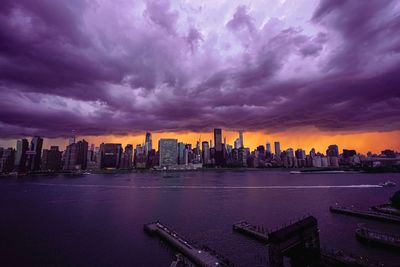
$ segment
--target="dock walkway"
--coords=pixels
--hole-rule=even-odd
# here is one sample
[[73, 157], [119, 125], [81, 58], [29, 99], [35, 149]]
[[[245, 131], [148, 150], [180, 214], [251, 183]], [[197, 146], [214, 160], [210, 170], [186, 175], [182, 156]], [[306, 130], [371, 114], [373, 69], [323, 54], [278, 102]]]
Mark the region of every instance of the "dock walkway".
[[358, 227], [356, 230], [356, 235], [357, 239], [363, 242], [389, 247], [393, 248], [400, 249], [400, 236], [398, 235], [390, 234], [381, 232], [367, 228], [363, 227]]
[[355, 216], [357, 217], [361, 217], [376, 220], [388, 222], [393, 223], [400, 224], [400, 216], [397, 216], [389, 214], [382, 213], [374, 211], [365, 211], [347, 207], [335, 206], [336, 207], [331, 206], [329, 210], [333, 213], [336, 213]]
[[268, 235], [268, 231], [267, 231], [262, 228], [252, 225], [246, 221], [242, 221], [237, 223], [233, 224], [233, 230], [237, 232], [245, 234], [258, 240], [262, 242], [267, 244], [269, 242]]
[[144, 225], [144, 230], [149, 233], [158, 235], [161, 238], [169, 243], [185, 256], [191, 261], [197, 265], [202, 267], [221, 266], [230, 266], [227, 260], [213, 252], [208, 250], [199, 248], [194, 245], [190, 244], [186, 239], [174, 231], [159, 222], [155, 222]]

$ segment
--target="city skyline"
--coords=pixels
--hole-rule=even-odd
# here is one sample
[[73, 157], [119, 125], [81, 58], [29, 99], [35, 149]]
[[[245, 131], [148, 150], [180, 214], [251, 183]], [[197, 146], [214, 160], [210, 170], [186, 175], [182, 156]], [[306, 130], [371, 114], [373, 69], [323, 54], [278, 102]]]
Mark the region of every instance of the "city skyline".
[[[274, 141], [280, 141], [284, 148], [302, 148], [308, 151], [313, 148], [321, 152], [325, 151], [326, 147], [334, 143], [341, 147], [345, 147], [350, 149], [354, 149], [363, 154], [370, 152], [377, 153], [385, 149], [391, 149], [400, 151], [400, 132], [374, 133], [367, 133], [349, 134], [345, 135], [334, 133], [316, 133], [313, 131], [304, 131], [294, 132], [290, 134], [266, 134], [263, 132], [250, 132], [244, 131], [245, 141], [245, 145], [251, 149], [256, 149], [258, 145], [270, 142], [272, 147]], [[136, 135], [118, 136], [92, 136], [76, 135], [81, 139], [85, 139], [91, 144], [98, 146], [102, 143], [119, 143], [124, 146], [128, 144], [145, 144], [145, 131]], [[160, 138], [176, 138], [180, 141], [194, 145], [198, 140], [205, 141], [213, 140], [213, 135], [212, 130], [210, 132], [194, 133], [181, 132], [176, 133], [160, 132], [152, 132], [153, 144], [157, 144]], [[66, 136], [54, 139], [50, 138], [45, 138], [43, 148], [49, 148], [54, 145], [62, 147], [67, 147], [70, 138]], [[238, 131], [223, 129], [223, 136], [226, 137], [228, 143], [233, 145], [238, 136]], [[15, 147], [17, 139], [7, 139], [9, 140], [0, 139], [0, 147]], [[31, 138], [30, 135], [22, 138]]]
[[314, 148], [310, 149], [308, 153], [303, 147], [294, 148], [283, 145], [277, 139], [273, 143], [273, 149], [270, 141], [259, 144], [256, 149], [252, 149], [247, 146], [243, 130], [237, 131], [237, 137], [232, 145], [227, 141], [224, 131], [220, 128], [214, 128], [213, 133], [213, 138], [208, 141], [197, 140], [195, 145], [183, 142], [175, 137], [169, 139], [164, 136], [159, 139], [157, 149], [153, 145], [153, 137], [151, 132], [146, 132], [144, 142], [137, 144], [128, 144], [124, 147], [121, 143], [107, 143], [103, 142], [98, 146], [90, 143], [84, 139], [80, 140], [74, 135], [68, 136], [68, 144], [64, 150], [52, 145], [49, 149], [43, 148], [43, 138], [39, 136], [32, 137], [30, 142], [26, 139], [17, 140], [15, 148], [8, 148], [0, 147], [0, 173], [24, 173], [33, 174], [42, 172], [47, 173], [63, 172], [72, 173], [86, 171], [147, 169], [158, 170], [191, 170], [207, 168], [325, 168], [352, 168], [368, 170], [368, 168], [396, 168], [399, 163], [400, 156], [399, 152], [391, 149], [384, 149], [378, 153], [373, 153], [369, 151], [366, 155], [348, 147], [340, 147], [335, 143], [329, 145], [324, 153]]

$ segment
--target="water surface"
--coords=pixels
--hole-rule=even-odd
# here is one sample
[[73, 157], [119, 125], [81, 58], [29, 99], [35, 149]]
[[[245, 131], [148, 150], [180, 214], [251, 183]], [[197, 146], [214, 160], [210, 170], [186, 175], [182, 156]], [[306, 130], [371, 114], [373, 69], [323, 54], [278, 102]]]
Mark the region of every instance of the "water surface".
[[397, 188], [381, 188], [378, 184], [390, 179], [400, 185], [400, 174], [365, 174], [355, 173], [333, 174], [290, 174], [285, 171], [250, 171], [244, 172], [222, 171], [205, 171], [201, 172], [183, 172], [172, 175], [152, 172], [113, 174], [96, 174], [72, 177], [68, 176], [40, 177], [19, 179], [9, 178], [0, 180], [0, 259], [9, 266], [169, 266], [174, 254], [172, 250], [157, 239], [149, 237], [143, 230], [143, 224], [159, 220], [196, 243], [209, 246], [227, 257], [237, 266], [265, 266], [267, 255], [265, 246], [232, 231], [232, 223], [243, 220], [272, 229], [310, 213], [318, 219], [322, 247], [343, 250], [391, 264], [400, 262], [400, 256], [393, 252], [365, 246], [355, 239], [354, 230], [359, 222], [384, 231], [400, 233], [400, 226], [330, 213], [329, 206], [337, 203], [366, 209], [372, 205], [385, 203]]

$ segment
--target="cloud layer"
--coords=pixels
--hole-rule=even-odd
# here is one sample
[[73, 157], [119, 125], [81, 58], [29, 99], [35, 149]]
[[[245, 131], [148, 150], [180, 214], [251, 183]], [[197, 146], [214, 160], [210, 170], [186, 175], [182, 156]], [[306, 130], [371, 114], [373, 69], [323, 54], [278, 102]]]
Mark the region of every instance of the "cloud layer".
[[159, 0], [130, 1], [124, 0], [106, 1], [64, 0], [3, 0], [0, 9], [0, 130], [0, 138], [38, 134], [50, 137], [64, 136], [74, 130], [83, 135], [126, 134], [145, 130], [158, 131], [202, 131], [217, 127], [233, 129], [280, 131], [296, 127], [311, 127], [331, 131], [387, 131], [400, 129], [400, 7], [396, 0], [364, 1], [254, 1], [249, 7], [237, 1], [214, 1], [204, 2], [179, 0], [175, 1]]

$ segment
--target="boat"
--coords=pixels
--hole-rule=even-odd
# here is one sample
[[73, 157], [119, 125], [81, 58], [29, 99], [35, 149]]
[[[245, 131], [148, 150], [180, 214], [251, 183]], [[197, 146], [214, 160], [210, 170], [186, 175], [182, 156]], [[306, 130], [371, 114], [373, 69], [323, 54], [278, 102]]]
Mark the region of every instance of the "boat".
[[86, 171], [86, 172], [81, 173], [84, 175], [90, 175], [92, 173]]
[[389, 181], [388, 179], [388, 181], [378, 184], [383, 187], [392, 187], [396, 186], [396, 183], [392, 181]]

